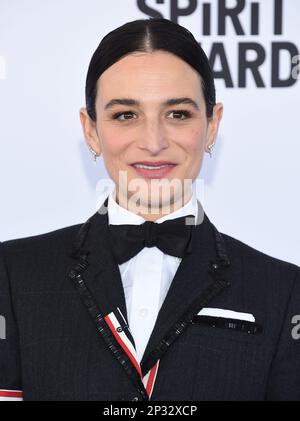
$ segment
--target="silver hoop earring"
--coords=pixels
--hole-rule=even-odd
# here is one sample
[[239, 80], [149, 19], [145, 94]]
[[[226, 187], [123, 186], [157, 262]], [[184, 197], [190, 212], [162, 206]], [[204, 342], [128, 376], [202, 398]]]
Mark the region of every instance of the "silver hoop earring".
[[97, 157], [97, 153], [95, 152], [91, 146], [89, 146], [89, 149], [93, 156], [94, 165], [95, 164], [96, 164]]
[[212, 155], [212, 149], [215, 144], [215, 142], [213, 143], [212, 144], [208, 146], [208, 152], [210, 156], [211, 159]]

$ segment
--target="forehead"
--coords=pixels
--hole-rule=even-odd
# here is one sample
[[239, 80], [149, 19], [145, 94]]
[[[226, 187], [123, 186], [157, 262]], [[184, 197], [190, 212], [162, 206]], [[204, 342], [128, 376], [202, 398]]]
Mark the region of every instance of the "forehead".
[[120, 96], [135, 96], [141, 98], [154, 96], [156, 99], [158, 94], [164, 96], [193, 96], [196, 100], [202, 98], [201, 79], [200, 75], [186, 62], [175, 55], [167, 52], [157, 51], [151, 53], [137, 52], [132, 53], [122, 58], [107, 69], [101, 76], [98, 81], [98, 96], [100, 100], [107, 100], [111, 97]]

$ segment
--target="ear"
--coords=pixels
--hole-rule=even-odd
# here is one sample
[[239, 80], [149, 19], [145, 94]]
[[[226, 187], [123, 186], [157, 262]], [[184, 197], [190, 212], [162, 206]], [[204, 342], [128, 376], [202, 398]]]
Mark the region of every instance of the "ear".
[[215, 103], [213, 110], [213, 114], [209, 119], [208, 121], [207, 138], [205, 146], [205, 150], [208, 152], [209, 151], [208, 146], [213, 145], [211, 144], [215, 143], [218, 132], [219, 125], [223, 114], [223, 104], [221, 103], [217, 103], [216, 105]]
[[98, 156], [101, 155], [101, 147], [100, 142], [96, 128], [96, 124], [90, 117], [87, 112], [87, 109], [83, 107], [83, 108], [80, 109], [80, 119], [85, 139], [86, 142], [88, 146], [89, 146], [96, 152]]

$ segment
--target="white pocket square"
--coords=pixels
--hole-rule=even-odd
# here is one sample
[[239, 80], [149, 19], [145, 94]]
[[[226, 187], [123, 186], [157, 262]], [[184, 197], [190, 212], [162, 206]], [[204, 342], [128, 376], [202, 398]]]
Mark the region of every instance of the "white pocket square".
[[233, 319], [244, 320], [251, 322], [255, 322], [255, 318], [253, 314], [247, 313], [243, 313], [225, 309], [215, 308], [204, 308], [197, 314], [199, 315], [217, 317], [229, 318]]

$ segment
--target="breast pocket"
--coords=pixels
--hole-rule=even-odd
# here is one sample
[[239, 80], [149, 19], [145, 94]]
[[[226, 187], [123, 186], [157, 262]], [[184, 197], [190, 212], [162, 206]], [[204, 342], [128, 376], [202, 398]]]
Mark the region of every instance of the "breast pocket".
[[260, 324], [246, 320], [235, 319], [231, 318], [218, 317], [199, 315], [197, 315], [192, 319], [191, 323], [197, 325], [208, 326], [214, 328], [231, 330], [245, 333], [253, 335], [261, 334], [263, 331], [263, 326]]
[[218, 351], [221, 349], [231, 349], [234, 343], [238, 344], [259, 345], [265, 343], [266, 338], [264, 326], [260, 323], [243, 320], [228, 318], [208, 316], [199, 315], [195, 315], [191, 322], [187, 327], [183, 340], [183, 342], [187, 343], [191, 346], [199, 346], [197, 345], [215, 347]]
[[220, 320], [214, 317], [208, 318], [197, 315], [187, 327], [181, 338], [179, 349], [183, 358], [187, 361], [194, 361], [192, 400], [224, 400], [261, 399], [263, 396], [265, 384], [267, 378], [270, 358], [272, 351], [265, 328], [259, 323], [233, 319], [226, 319]]

